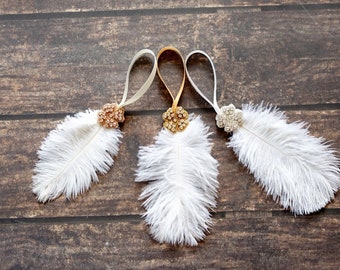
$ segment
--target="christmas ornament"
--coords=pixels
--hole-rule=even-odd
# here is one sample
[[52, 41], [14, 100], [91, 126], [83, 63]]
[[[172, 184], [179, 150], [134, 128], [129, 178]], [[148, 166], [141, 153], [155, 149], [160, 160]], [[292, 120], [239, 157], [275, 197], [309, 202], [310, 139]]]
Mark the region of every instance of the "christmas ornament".
[[[124, 107], [133, 103], [143, 96], [152, 83], [156, 73], [156, 58], [153, 52], [147, 49], [143, 49], [135, 55], [128, 69], [125, 87], [122, 100], [119, 104], [115, 103], [105, 104], [101, 110], [93, 110], [89, 109], [84, 112], [80, 112], [72, 116], [68, 116], [53, 130], [48, 135], [43, 142], [38, 152], [39, 159], [35, 165], [33, 179], [33, 193], [36, 193], [38, 202], [46, 202], [54, 199], [64, 194], [67, 199], [75, 198], [79, 194], [89, 189], [92, 182], [98, 182], [97, 172], [105, 174], [113, 163], [113, 156], [117, 155], [119, 148], [120, 140], [123, 136], [118, 124], [124, 122]], [[146, 54], [153, 59], [153, 67], [149, 76], [143, 85], [131, 98], [127, 100], [129, 78], [131, 69], [137, 60]]]
[[[288, 123], [285, 114], [275, 107], [271, 106], [247, 104], [242, 106], [242, 110], [236, 109], [233, 104], [219, 108], [216, 97], [217, 86], [215, 69], [211, 59], [205, 52], [197, 50], [192, 52], [186, 57], [185, 66], [188, 79], [198, 94], [202, 97], [213, 107], [217, 114], [216, 119], [217, 126], [232, 134], [230, 141], [227, 145], [232, 148], [238, 157], [240, 162], [244, 164], [254, 176], [256, 180], [273, 199], [278, 202], [285, 208], [298, 215], [307, 214], [318, 211], [334, 198], [334, 193], [340, 188], [340, 180], [339, 159], [335, 156], [335, 152], [323, 138], [316, 138], [309, 134], [306, 123], [302, 122]], [[188, 70], [188, 61], [194, 55], [199, 55], [207, 58], [212, 68], [214, 81], [213, 101], [209, 100], [197, 86], [191, 77]]]
[[[158, 66], [157, 72], [172, 98], [174, 104], [163, 115], [163, 128], [156, 137], [153, 145], [140, 147], [136, 182], [149, 182], [139, 198], [145, 200], [143, 205], [147, 211], [143, 216], [150, 228], [150, 232], [154, 239], [162, 243], [169, 243], [175, 245], [184, 245], [195, 246], [205, 235], [212, 223], [210, 211], [216, 208], [218, 163], [211, 155], [212, 144], [209, 138], [210, 132], [199, 116], [189, 115], [178, 103], [184, 87], [185, 75], [183, 71], [183, 77], [179, 92], [175, 98], [165, 83]], [[184, 66], [184, 61], [179, 51], [172, 47], [165, 47], [158, 54], [158, 64], [161, 55], [165, 52], [171, 51], [179, 55]]]

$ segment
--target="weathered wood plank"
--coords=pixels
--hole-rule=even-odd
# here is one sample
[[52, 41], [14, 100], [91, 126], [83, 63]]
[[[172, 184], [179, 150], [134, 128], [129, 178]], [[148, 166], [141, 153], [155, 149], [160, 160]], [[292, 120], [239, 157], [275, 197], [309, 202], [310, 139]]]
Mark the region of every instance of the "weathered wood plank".
[[[152, 115], [136, 115], [128, 116], [122, 128], [124, 136], [116, 162], [108, 174], [100, 177], [100, 182], [92, 187], [90, 191], [79, 197], [73, 202], [68, 202], [62, 197], [45, 205], [37, 203], [35, 198], [31, 191], [31, 185], [32, 169], [37, 158], [36, 152], [47, 132], [55, 127], [57, 120], [50, 119], [30, 120], [0, 121], [0, 167], [1, 175], [0, 218], [17, 217], [50, 216], [79, 216], [94, 215], [103, 216], [108, 215], [139, 214], [143, 211], [138, 200], [143, 184], [134, 184], [134, 175], [137, 164], [137, 153], [139, 145], [147, 145], [153, 143], [153, 138], [159, 131], [162, 123], [160, 113]], [[248, 210], [262, 211], [281, 210], [280, 206], [275, 204], [261, 189], [258, 185], [254, 183], [254, 179], [238, 161], [231, 149], [226, 148], [227, 137], [225, 133], [215, 127], [214, 113], [202, 113], [203, 119], [214, 133], [212, 137], [214, 144], [212, 154], [220, 162], [219, 173], [219, 179], [220, 185], [218, 207], [217, 211], [241, 211]], [[314, 136], [322, 136], [329, 140], [333, 141], [333, 145], [339, 152], [340, 146], [340, 132], [338, 128], [340, 123], [340, 110], [332, 111], [289, 111], [290, 121], [304, 120], [311, 124], [310, 131]], [[340, 208], [340, 196], [338, 192], [333, 203], [329, 204], [327, 208]]]
[[[51, 203], [39, 204], [31, 192], [32, 169], [37, 158], [36, 153], [42, 140], [64, 114], [77, 112], [89, 108], [98, 109], [105, 103], [120, 100], [123, 91], [126, 71], [133, 54], [146, 46], [156, 52], [164, 45], [175, 45], [185, 54], [196, 48], [205, 50], [213, 57], [218, 75], [219, 101], [221, 105], [264, 101], [287, 108], [291, 120], [305, 120], [311, 124], [310, 130], [313, 135], [326, 137], [340, 153], [339, 48], [338, 44], [340, 19], [338, 0], [296, 1], [292, 0], [222, 1], [107, 1], [65, 1], [39, 0], [15, 1], [2, 0], [0, 4], [0, 185], [0, 249], [2, 269], [76, 269], [199, 269], [339, 269], [337, 253], [340, 247], [340, 191], [323, 212], [303, 217], [295, 217], [278, 206], [254, 183], [254, 179], [238, 161], [232, 151], [226, 148], [227, 135], [215, 127], [214, 114], [203, 100], [187, 85], [181, 102], [187, 110], [201, 113], [213, 132], [213, 155], [221, 164], [219, 177], [220, 187], [217, 212], [214, 216], [215, 223], [205, 241], [196, 248], [171, 247], [156, 243], [150, 238], [147, 227], [139, 216], [144, 211], [138, 197], [144, 185], [134, 183], [138, 146], [152, 143], [161, 126], [160, 114], [170, 105], [170, 100], [157, 78], [146, 96], [132, 106], [127, 107], [127, 119], [122, 128], [125, 133], [116, 162], [108, 174], [100, 177], [100, 182], [74, 201], [67, 201], [62, 197]], [[146, 61], [140, 61], [131, 83], [134, 90], [141, 84], [147, 71]], [[211, 74], [196, 74], [196, 82], [207, 91], [211, 91]], [[201, 72], [203, 67], [201, 62], [198, 67]], [[170, 77], [177, 72], [172, 70]]]
[[[315, 10], [308, 14], [302, 11], [276, 12], [235, 12], [227, 10], [222, 10], [214, 14], [181, 14], [177, 16], [153, 15], [121, 17], [53, 19], [49, 20], [3, 21], [0, 26], [0, 115], [11, 115], [75, 112], [89, 107], [94, 108], [100, 107], [109, 100], [119, 100], [123, 91], [126, 72], [130, 60], [140, 48], [149, 47], [156, 52], [163, 46], [171, 44], [179, 48], [184, 55], [193, 49], [199, 48], [205, 50], [213, 57], [218, 72], [218, 85], [221, 92], [220, 102], [233, 102], [237, 104], [252, 101], [257, 103], [262, 100], [279, 105], [339, 103], [337, 72], [339, 67], [338, 60], [338, 36], [335, 26], [339, 24], [340, 14], [335, 10]], [[166, 109], [164, 94], [157, 80], [146, 97], [134, 106], [130, 106], [130, 110]], [[207, 106], [201, 102], [197, 104], [197, 96], [183, 97], [182, 101], [186, 108]], [[202, 87], [209, 87], [209, 81], [201, 80]], [[143, 78], [139, 76], [135, 85], [140, 85]]]
[[92, 220], [88, 222], [52, 223], [0, 224], [1, 240], [0, 251], [2, 255], [2, 269], [42, 268], [57, 269], [158, 269], [300, 269], [337, 269], [339, 265], [337, 253], [340, 247], [339, 239], [340, 235], [339, 227], [340, 223], [339, 215], [315, 215], [308, 217], [278, 216], [274, 217], [250, 213], [232, 213], [224, 218], [216, 219], [210, 235], [197, 248], [177, 247], [172, 247], [154, 242], [148, 234], [148, 229], [142, 220], [138, 218], [131, 220]]
[[2, 0], [0, 3], [0, 14], [26, 14], [66, 12], [88, 12], [109, 11], [113, 10], [117, 11], [128, 10], [139, 10], [162, 9], [209, 8], [224, 8], [269, 6], [294, 5], [301, 8], [307, 8], [311, 5], [316, 4], [336, 4], [337, 0], [314, 0], [304, 4], [302, 1], [290, 0], [268, 0], [246, 1], [241, 0], [221, 1], [216, 1], [201, 0], [197, 1], [193, 0], [181, 1], [138, 1], [128, 2], [123, 0], [119, 1], [103, 0], [97, 1], [95, 6], [92, 1], [80, 1], [76, 0], [68, 1], [60, 1], [46, 0], [42, 1], [36, 0], [17, 1], [9, 0]]

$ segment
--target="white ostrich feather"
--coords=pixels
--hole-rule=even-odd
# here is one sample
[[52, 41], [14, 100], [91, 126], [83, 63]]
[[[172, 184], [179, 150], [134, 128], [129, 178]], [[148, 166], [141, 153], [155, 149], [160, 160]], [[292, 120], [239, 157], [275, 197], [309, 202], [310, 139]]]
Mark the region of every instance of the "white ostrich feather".
[[334, 193], [340, 188], [340, 179], [339, 160], [334, 154], [334, 150], [327, 144], [323, 138], [318, 138], [311, 136], [306, 128], [306, 124], [302, 122], [287, 123], [285, 114], [272, 107], [266, 107], [261, 105], [255, 106], [250, 104], [242, 106], [243, 122], [241, 127], [234, 132], [230, 139], [228, 146], [233, 148], [239, 159], [255, 176], [256, 181], [260, 183], [268, 194], [273, 196], [274, 200], [278, 201], [285, 208], [296, 214], [308, 214], [319, 210], [334, 198]]
[[155, 144], [148, 146], [140, 147], [138, 155], [139, 160], [137, 172], [136, 182], [150, 181], [141, 194], [140, 199], [145, 199], [143, 205], [147, 211], [143, 216], [150, 227], [151, 236], [161, 243], [195, 246], [203, 239], [211, 224], [211, 216], [209, 210], [216, 208], [216, 202], [218, 183], [217, 179], [218, 171], [218, 162], [210, 155], [212, 146], [210, 141], [208, 128], [199, 117], [194, 118], [190, 114], [190, 122], [185, 130], [174, 134], [163, 128], [155, 139]]
[[[108, 103], [103, 106], [102, 110], [89, 110], [77, 114], [73, 117], [67, 116], [62, 123], [59, 124], [55, 130], [51, 131], [43, 142], [38, 153], [39, 159], [34, 169], [33, 182], [33, 191], [37, 196], [38, 201], [45, 202], [52, 200], [64, 194], [67, 199], [74, 198], [79, 194], [89, 189], [92, 182], [98, 182], [97, 172], [104, 174], [109, 170], [110, 166], [114, 163], [113, 156], [117, 155], [119, 148], [120, 140], [122, 133], [119, 129], [119, 123], [124, 122], [124, 106], [134, 103], [144, 95], [151, 85], [156, 74], [157, 66], [156, 57], [152, 51], [148, 49], [142, 49], [135, 54], [129, 66], [126, 77], [126, 81], [122, 99], [120, 103]], [[148, 55], [153, 61], [152, 70], [143, 85], [128, 100], [129, 80], [131, 70], [137, 60], [144, 55]]]
[[38, 153], [39, 159], [34, 169], [33, 184], [33, 191], [37, 196], [38, 201], [45, 202], [57, 198], [63, 193], [67, 199], [75, 197], [89, 188], [92, 182], [98, 182], [97, 172], [104, 174], [108, 171], [110, 167], [114, 162], [112, 157], [117, 154], [122, 133], [119, 129], [105, 128], [98, 123], [98, 111], [94, 110], [88, 110], [85, 112], [80, 112], [73, 117], [67, 116], [62, 123], [59, 124], [56, 129], [51, 131], [43, 142]]
[[[307, 214], [318, 211], [334, 198], [334, 194], [340, 187], [340, 179], [339, 158], [335, 157], [335, 152], [323, 138], [317, 138], [310, 135], [305, 123], [299, 122], [287, 123], [287, 119], [283, 112], [279, 112], [276, 108], [260, 105], [255, 106], [251, 104], [243, 105], [242, 110], [237, 110], [232, 104], [220, 108], [217, 102], [217, 84], [215, 67], [208, 54], [200, 50], [195, 50], [188, 54], [185, 61], [185, 68], [188, 79], [197, 93], [209, 103], [217, 113], [216, 124], [227, 132], [233, 132], [228, 146], [233, 148], [239, 159], [254, 175], [257, 182], [261, 184], [267, 193], [286, 208], [295, 214]], [[213, 100], [208, 99], [194, 82], [188, 71], [188, 61], [194, 54], [203, 55], [210, 63], [214, 77]]]

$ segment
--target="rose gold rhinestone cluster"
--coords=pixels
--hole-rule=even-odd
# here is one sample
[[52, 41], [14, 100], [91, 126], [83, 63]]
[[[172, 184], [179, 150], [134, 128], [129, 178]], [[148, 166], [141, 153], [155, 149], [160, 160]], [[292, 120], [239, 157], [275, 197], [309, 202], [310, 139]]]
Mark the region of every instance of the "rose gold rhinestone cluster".
[[110, 104], [105, 104], [98, 114], [98, 121], [103, 127], [108, 128], [118, 128], [120, 123], [124, 122], [125, 118], [124, 117], [124, 108], [119, 108], [117, 104], [115, 103], [108, 103]]
[[163, 126], [165, 128], [174, 133], [178, 131], [182, 131], [186, 128], [189, 123], [188, 117], [188, 113], [180, 106], [178, 106], [174, 111], [171, 107], [165, 112], [163, 113], [162, 117], [164, 121]]

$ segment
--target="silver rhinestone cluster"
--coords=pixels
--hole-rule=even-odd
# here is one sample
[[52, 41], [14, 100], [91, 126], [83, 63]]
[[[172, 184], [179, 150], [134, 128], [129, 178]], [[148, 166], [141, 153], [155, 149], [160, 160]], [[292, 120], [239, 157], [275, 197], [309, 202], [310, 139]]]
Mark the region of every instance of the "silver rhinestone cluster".
[[223, 106], [220, 113], [216, 115], [216, 123], [219, 128], [223, 128], [227, 132], [232, 132], [236, 130], [240, 127], [241, 127], [243, 123], [242, 112], [241, 110], [234, 108], [236, 107], [232, 104], [231, 104], [227, 106]]

